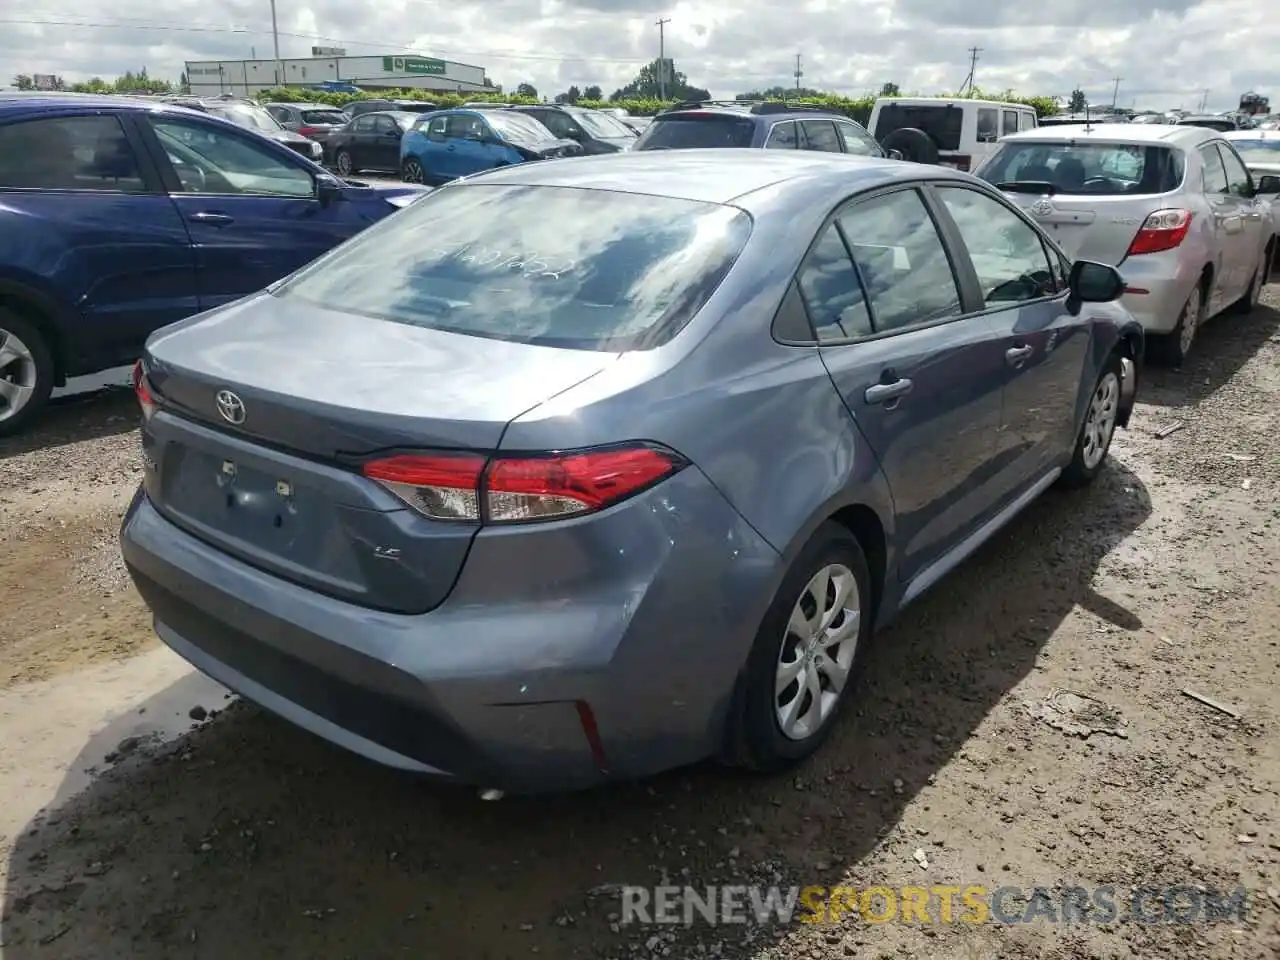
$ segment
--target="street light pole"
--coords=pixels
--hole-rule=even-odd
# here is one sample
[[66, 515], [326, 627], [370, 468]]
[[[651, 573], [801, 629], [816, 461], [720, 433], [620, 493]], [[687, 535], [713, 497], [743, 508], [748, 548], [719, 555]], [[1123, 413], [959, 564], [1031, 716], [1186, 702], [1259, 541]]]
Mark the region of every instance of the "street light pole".
[[284, 76], [283, 65], [280, 57], [279, 38], [277, 21], [276, 0], [270, 0], [270, 4], [273, 36], [276, 77], [276, 87], [282, 86], [284, 82]]

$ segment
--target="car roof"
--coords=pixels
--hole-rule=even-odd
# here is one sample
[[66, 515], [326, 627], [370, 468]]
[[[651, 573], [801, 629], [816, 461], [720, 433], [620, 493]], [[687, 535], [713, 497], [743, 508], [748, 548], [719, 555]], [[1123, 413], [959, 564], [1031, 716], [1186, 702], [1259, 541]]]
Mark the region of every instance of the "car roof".
[[1005, 101], [973, 99], [962, 97], [958, 98], [938, 97], [883, 97], [877, 99], [876, 104], [898, 105], [953, 105], [957, 106], [972, 105], [987, 107], [1014, 108], [1026, 110], [1035, 110], [1028, 104], [1023, 104]]
[[187, 97], [179, 99], [147, 99], [124, 95], [24, 92], [0, 92], [0, 115], [9, 114], [30, 115], [72, 109], [107, 109], [124, 112], [174, 113], [190, 116], [194, 114], [209, 116], [193, 104], [214, 103], [225, 105], [240, 102]]
[[825, 108], [815, 104], [792, 110], [778, 109], [763, 113], [756, 113], [751, 109], [757, 102], [743, 101], [740, 105], [722, 102], [679, 105], [667, 109], [649, 119], [656, 121], [683, 116], [694, 116], [712, 114], [772, 123], [804, 118], [851, 119], [838, 110]]
[[918, 179], [923, 173], [934, 179], [973, 180], [966, 175], [942, 166], [922, 166], [901, 161], [812, 151], [769, 151], [745, 148], [709, 148], [671, 151], [644, 151], [574, 158], [550, 163], [518, 164], [488, 172], [470, 182], [571, 187], [650, 195], [721, 204], [733, 202], [750, 211], [749, 195], [768, 187], [784, 187], [790, 182], [840, 195], [896, 181]]
[[1224, 139], [1233, 141], [1238, 140], [1246, 141], [1263, 140], [1280, 140], [1280, 130], [1272, 129], [1253, 128], [1243, 130], [1227, 131], [1219, 134]]
[[1165, 144], [1182, 147], [1197, 145], [1209, 140], [1220, 138], [1221, 134], [1207, 128], [1188, 125], [1114, 123], [1082, 124], [1080, 125], [1054, 125], [1035, 128], [1001, 137], [1001, 142], [1033, 141], [1038, 142], [1062, 142], [1088, 140], [1134, 144]]

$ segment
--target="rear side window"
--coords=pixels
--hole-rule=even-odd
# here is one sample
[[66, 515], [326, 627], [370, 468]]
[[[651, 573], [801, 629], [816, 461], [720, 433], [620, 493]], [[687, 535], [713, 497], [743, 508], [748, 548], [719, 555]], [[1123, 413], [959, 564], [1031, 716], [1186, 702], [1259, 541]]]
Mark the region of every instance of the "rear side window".
[[950, 262], [934, 223], [917, 190], [901, 190], [860, 202], [838, 217], [838, 222], [858, 268], [871, 308], [873, 325], [876, 332], [891, 331], [956, 315], [960, 312], [959, 291]]
[[1010, 110], [1002, 111], [1002, 135], [1007, 135], [1017, 132], [1018, 128], [1018, 115], [1016, 111]]
[[1037, 125], [1037, 119], [1034, 113], [1024, 111], [1019, 113], [1020, 122], [1019, 127], [1020, 130], [1034, 129]]
[[797, 124], [793, 121], [785, 121], [774, 125], [765, 144], [765, 149], [796, 149], [798, 145]]
[[636, 144], [635, 150], [717, 148], [738, 148], [751, 147], [756, 124], [750, 119], [710, 113], [688, 113], [656, 118]]
[[746, 213], [723, 205], [591, 189], [477, 183], [440, 189], [317, 260], [274, 293], [374, 319], [512, 342], [612, 352], [652, 348], [666, 341], [696, 314], [736, 261], [752, 229]]
[[0, 126], [0, 187], [60, 190], [84, 190], [131, 193], [145, 192], [145, 187], [132, 149], [117, 118], [113, 116], [100, 115], [32, 120]]
[[899, 129], [914, 128], [925, 131], [941, 151], [956, 151], [961, 148], [963, 111], [960, 107], [949, 104], [908, 104], [889, 103], [882, 107], [876, 119], [874, 135], [881, 144], [889, 134]]
[[1004, 189], [1016, 190], [1021, 185], [1040, 190], [1046, 182], [1056, 187], [1059, 193], [1115, 196], [1162, 193], [1177, 189], [1182, 182], [1185, 165], [1182, 153], [1169, 147], [1138, 144], [1121, 144], [1018, 141], [1003, 144], [977, 174], [984, 179]]

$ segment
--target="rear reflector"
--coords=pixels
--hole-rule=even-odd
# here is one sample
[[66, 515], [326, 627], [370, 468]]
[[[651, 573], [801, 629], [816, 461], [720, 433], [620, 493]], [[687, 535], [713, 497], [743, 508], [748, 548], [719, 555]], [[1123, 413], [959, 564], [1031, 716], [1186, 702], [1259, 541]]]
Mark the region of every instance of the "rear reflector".
[[425, 517], [437, 520], [492, 523], [514, 523], [565, 518], [599, 511], [640, 493], [683, 468], [688, 463], [675, 452], [654, 444], [636, 443], [571, 452], [487, 458], [474, 454], [425, 453], [397, 455], [364, 463], [362, 473], [379, 483]]
[[135, 364], [132, 374], [132, 384], [143, 414], [144, 420], [149, 420], [156, 409], [156, 402], [146, 377], [146, 372], [142, 361], [138, 360]]
[[1142, 224], [1130, 245], [1127, 255], [1132, 256], [1168, 251], [1177, 248], [1187, 236], [1193, 217], [1193, 212], [1183, 209], [1172, 208], [1159, 210], [1149, 215]]

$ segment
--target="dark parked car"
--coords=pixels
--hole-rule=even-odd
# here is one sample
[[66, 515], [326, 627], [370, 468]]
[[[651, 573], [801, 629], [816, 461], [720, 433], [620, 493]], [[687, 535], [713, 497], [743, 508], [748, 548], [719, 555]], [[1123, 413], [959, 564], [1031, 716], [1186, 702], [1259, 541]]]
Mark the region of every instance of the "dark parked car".
[[698, 101], [678, 104], [657, 115], [640, 136], [632, 149], [642, 151], [717, 147], [794, 149], [884, 157], [886, 152], [862, 126], [842, 115], [820, 107], [780, 102]]
[[417, 114], [394, 111], [363, 113], [331, 135], [328, 146], [330, 160], [341, 175], [348, 176], [366, 170], [398, 172], [400, 168], [400, 150], [402, 137], [421, 117]]
[[337, 130], [345, 126], [349, 118], [338, 109], [312, 103], [272, 103], [264, 107], [279, 123], [285, 129], [321, 143], [324, 159], [332, 156], [327, 146], [330, 136]]
[[1202, 127], [1221, 132], [1233, 132], [1241, 128], [1234, 117], [1218, 115], [1186, 115], [1181, 117], [1176, 121], [1176, 125], [1186, 125]]
[[345, 183], [275, 141], [213, 116], [154, 101], [53, 94], [0, 94], [0, 435], [16, 432], [40, 410], [53, 387], [72, 377], [129, 363], [139, 355], [146, 337], [159, 327], [261, 290], [421, 194], [421, 188], [404, 186], [375, 189]]
[[856, 667], [870, 637], [1054, 483], [1086, 485], [1103, 471], [1114, 428], [1128, 422], [1143, 331], [1116, 301], [1125, 284], [1113, 266], [1068, 261], [1043, 231], [982, 180], [937, 166], [790, 151], [690, 150], [674, 156], [642, 152], [513, 166], [441, 188], [275, 288], [154, 335], [136, 372], [146, 474], [121, 528], [123, 557], [164, 642], [208, 675], [303, 727], [381, 763], [501, 790], [568, 789], [718, 756], [757, 770], [781, 770], [816, 750], [856, 690]]
[[556, 138], [573, 140], [581, 145], [585, 154], [592, 155], [620, 152], [631, 148], [636, 140], [636, 133], [616, 118], [604, 112], [569, 106], [548, 104], [535, 106], [518, 106], [511, 109], [530, 115], [550, 131]]
[[391, 111], [421, 114], [434, 112], [440, 109], [437, 105], [424, 101], [396, 99], [369, 99], [352, 101], [342, 108], [342, 112], [352, 119], [370, 112], [387, 112]]
[[228, 121], [281, 143], [298, 153], [319, 163], [324, 157], [323, 148], [318, 141], [284, 128], [276, 118], [257, 102], [227, 97], [209, 98], [177, 97], [168, 102], [204, 112]]

